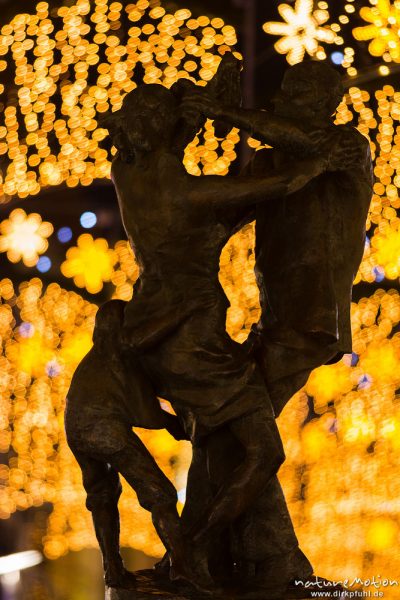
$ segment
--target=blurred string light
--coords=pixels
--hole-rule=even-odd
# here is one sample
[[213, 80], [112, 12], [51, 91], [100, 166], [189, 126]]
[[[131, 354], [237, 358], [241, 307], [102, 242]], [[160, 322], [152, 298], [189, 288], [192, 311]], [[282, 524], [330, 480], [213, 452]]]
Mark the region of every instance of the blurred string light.
[[329, 19], [328, 4], [324, 2], [321, 7], [314, 10], [314, 4], [313, 0], [296, 0], [294, 8], [287, 4], [279, 4], [278, 11], [284, 22], [268, 22], [263, 25], [264, 30], [267, 34], [283, 36], [275, 43], [275, 50], [281, 54], [286, 54], [287, 62], [292, 65], [302, 61], [306, 53], [311, 56], [324, 60], [326, 57], [325, 49], [320, 45], [321, 43], [330, 44], [334, 43], [336, 37], [334, 32], [328, 27], [322, 27]]
[[[400, 386], [400, 297], [398, 292], [378, 290], [371, 297], [352, 304], [352, 325], [356, 360], [350, 355], [335, 365], [322, 367], [314, 371], [304, 390], [294, 397], [278, 421], [288, 458], [279, 473], [302, 546], [323, 572], [336, 579], [343, 578], [343, 573], [397, 573], [400, 568], [400, 556], [393, 551], [397, 544], [399, 531], [400, 497], [399, 455], [400, 445], [400, 408], [396, 391]], [[252, 323], [260, 317], [257, 286], [254, 277], [254, 230], [252, 224], [238, 232], [228, 243], [221, 256], [220, 280], [231, 304], [227, 317], [227, 330], [239, 343], [246, 339]], [[310, 398], [314, 407], [315, 417], [304, 426], [308, 416]], [[368, 387], [359, 385], [360, 380], [368, 382]]]
[[229, 132], [223, 141], [217, 140], [212, 122], [207, 120], [203, 133], [196, 136], [192, 142], [186, 148], [183, 162], [186, 169], [191, 175], [218, 175], [222, 176], [228, 173], [230, 165], [237, 157], [236, 150], [236, 146], [240, 140], [239, 130], [234, 128]]
[[26, 266], [33, 267], [38, 261], [39, 255], [46, 251], [48, 247], [48, 243], [47, 238], [53, 233], [53, 226], [48, 222], [42, 221], [40, 214], [32, 213], [27, 215], [23, 209], [18, 208], [12, 211], [7, 219], [3, 220], [0, 224], [0, 252], [6, 252], [9, 260], [14, 263], [22, 260]]
[[[357, 127], [359, 131], [369, 139], [374, 163], [374, 171], [375, 181], [373, 189], [373, 197], [367, 222], [368, 242], [365, 248], [363, 260], [354, 283], [381, 281], [385, 278], [392, 280], [398, 280], [400, 276], [400, 220], [398, 216], [400, 205], [399, 191], [400, 187], [400, 92], [390, 85], [385, 85], [382, 89], [378, 89], [373, 96], [367, 91], [354, 86], [349, 89], [337, 111], [335, 124], [345, 124], [350, 123]], [[252, 139], [251, 146], [255, 148], [261, 148], [261, 143]]]
[[[38, 2], [35, 14], [19, 14], [0, 30], [0, 70], [14, 73], [15, 91], [5, 96], [4, 86], [0, 86], [0, 108], [2, 115], [0, 126], [0, 155], [3, 159], [0, 181], [0, 197], [3, 202], [15, 194], [22, 198], [38, 193], [43, 186], [58, 185], [64, 182], [70, 187], [91, 184], [95, 178], [109, 178], [111, 154], [99, 146], [108, 133], [98, 125], [97, 114], [120, 108], [125, 94], [136, 87], [133, 77], [137, 65], [143, 66], [145, 83], [161, 83], [168, 87], [182, 77], [204, 85], [214, 76], [222, 55], [237, 43], [235, 29], [220, 18], [193, 17], [188, 9], [182, 8], [170, 13], [158, 0], [141, 0], [126, 5], [108, 0], [79, 0], [71, 5], [52, 9], [47, 2]], [[209, 146], [215, 146], [215, 138], [208, 141]]]
[[400, 220], [397, 212], [400, 207], [399, 189], [400, 185], [400, 94], [392, 86], [386, 85], [371, 98], [370, 93], [353, 86], [338, 109], [336, 123], [341, 124], [353, 122], [363, 134], [371, 139], [371, 147], [373, 155], [375, 180], [373, 197], [366, 229], [369, 230], [370, 243], [366, 245], [364, 257], [356, 282], [363, 280], [369, 282], [381, 279], [381, 274], [393, 280], [400, 276]]
[[[179, 77], [192, 77], [202, 85], [213, 75], [221, 54], [235, 44], [234, 30], [218, 19], [192, 18], [187, 9], [168, 14], [158, 2], [137, 2], [129, 7], [101, 0], [94, 5], [82, 1], [48, 15], [48, 6], [40, 2], [36, 15], [18, 15], [2, 33], [3, 51], [15, 54], [17, 88], [28, 88], [12, 103], [3, 132], [10, 164], [5, 192], [25, 195], [38, 192], [41, 185], [55, 185], [66, 180], [67, 185], [90, 184], [94, 176], [108, 176], [110, 155], [98, 153], [98, 144], [106, 133], [97, 127], [96, 113], [119, 107], [137, 61], [143, 65], [148, 83], [155, 77], [168, 86]], [[303, 547], [326, 575], [340, 579], [344, 571], [369, 576], [373, 573], [400, 570], [400, 558], [393, 551], [397, 544], [400, 489], [399, 468], [400, 415], [396, 390], [400, 387], [399, 350], [400, 297], [396, 291], [380, 291], [352, 306], [354, 354], [335, 365], [315, 370], [305, 389], [292, 400], [279, 422], [288, 458], [280, 474]], [[73, 371], [90, 347], [96, 306], [52, 283], [45, 291], [40, 279], [34, 279], [15, 290], [10, 280], [0, 280], [0, 334], [3, 351], [0, 361], [0, 451], [12, 451], [8, 463], [0, 466], [0, 518], [8, 518], [13, 512], [48, 502], [53, 505], [44, 542], [45, 554], [52, 558], [96, 544], [78, 468], [65, 442], [62, 421], [64, 401]], [[374, 281], [383, 276], [397, 278], [397, 266], [398, 138], [397, 127], [400, 97], [389, 85], [376, 93], [376, 102], [363, 90], [352, 88], [338, 112], [338, 123], [352, 122], [371, 139], [377, 180], [368, 224], [370, 239], [357, 280]], [[227, 330], [241, 343], [260, 314], [257, 286], [254, 277], [254, 227], [249, 225], [233, 237], [222, 252], [220, 280], [232, 304], [227, 315]], [[93, 251], [97, 241], [90, 236], [65, 261], [77, 283], [98, 291], [109, 278], [114, 289], [113, 297], [130, 300], [139, 270], [127, 241], [118, 242], [112, 250], [101, 241], [100, 248], [105, 267], [100, 269], [84, 259], [87, 248]], [[188, 172], [225, 174], [234, 156], [239, 132], [233, 129], [224, 141], [217, 141], [211, 121], [186, 150], [185, 162]], [[123, 544], [160, 556], [163, 551], [147, 513], [138, 508], [133, 491], [125, 489], [121, 501]], [[176, 442], [164, 432], [139, 432], [166, 473], [182, 491], [189, 454], [188, 444]], [[25, 109], [38, 123], [30, 146], [17, 126]], [[331, 23], [335, 44], [342, 47], [341, 28], [347, 25], [355, 6], [347, 3], [338, 23]], [[354, 49], [343, 47], [343, 68], [354, 75]], [[52, 99], [53, 84], [61, 87], [61, 113]], [[52, 151], [47, 133], [55, 133], [61, 151]], [[37, 54], [34, 62], [19, 44], [32, 44]], [[86, 277], [89, 263], [97, 274], [95, 284]], [[311, 400], [316, 417], [305, 424]], [[215, 44], [207, 49], [205, 29], [213, 28], [208, 37]], [[25, 156], [33, 154], [28, 171], [23, 170]], [[315, 10], [328, 11], [328, 3], [319, 1]], [[96, 69], [97, 83], [85, 88]], [[212, 53], [209, 70], [201, 63]], [[118, 64], [127, 65], [126, 77], [119, 68]], [[87, 131], [81, 131], [79, 123], [83, 118]], [[23, 188], [24, 176], [33, 185]], [[173, 65], [183, 51], [182, 64]]]
[[115, 246], [114, 250], [117, 257], [117, 263], [111, 277], [111, 281], [115, 288], [113, 297], [121, 300], [128, 301], [132, 298], [133, 290], [133, 286], [139, 276], [139, 268], [137, 264], [131, 248], [128, 242], [124, 240], [120, 240]]
[[114, 266], [117, 260], [117, 257], [114, 251], [110, 249], [106, 240], [102, 238], [95, 239], [89, 234], [82, 234], [78, 239], [77, 246], [69, 248], [66, 255], [66, 259], [61, 266], [61, 272], [66, 277], [74, 279], [74, 284], [80, 288], [86, 288], [88, 292], [95, 294], [101, 291], [104, 282], [110, 281], [112, 276]]

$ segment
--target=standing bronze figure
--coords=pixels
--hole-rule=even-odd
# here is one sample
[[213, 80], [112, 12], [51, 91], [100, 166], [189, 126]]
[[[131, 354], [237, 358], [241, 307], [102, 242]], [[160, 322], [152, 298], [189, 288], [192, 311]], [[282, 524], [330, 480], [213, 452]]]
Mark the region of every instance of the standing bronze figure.
[[[274, 203], [258, 203], [256, 210], [241, 214], [242, 224], [256, 218], [256, 276], [260, 291], [262, 316], [246, 343], [261, 367], [276, 416], [280, 414], [287, 402], [306, 382], [312, 370], [322, 365], [336, 362], [346, 353], [351, 353], [350, 309], [352, 285], [363, 256], [365, 240], [365, 225], [372, 194], [373, 175], [369, 143], [352, 125], [335, 126], [333, 116], [344, 92], [340, 75], [324, 62], [308, 61], [287, 69], [280, 91], [274, 99], [275, 109], [273, 113], [217, 104], [204, 92], [192, 91], [185, 101], [186, 107], [244, 130], [273, 148], [258, 150], [245, 172], [255, 177], [264, 176], [277, 168], [290, 167], [304, 156], [328, 155], [338, 147], [346, 149], [345, 160], [337, 160], [331, 155], [330, 168], [289, 197]], [[297, 549], [297, 542], [279, 483], [276, 477], [242, 521], [238, 555], [249, 567], [252, 574], [258, 570], [258, 581], [271, 581], [274, 573], [281, 573], [289, 567], [299, 578], [301, 570], [307, 567]]]

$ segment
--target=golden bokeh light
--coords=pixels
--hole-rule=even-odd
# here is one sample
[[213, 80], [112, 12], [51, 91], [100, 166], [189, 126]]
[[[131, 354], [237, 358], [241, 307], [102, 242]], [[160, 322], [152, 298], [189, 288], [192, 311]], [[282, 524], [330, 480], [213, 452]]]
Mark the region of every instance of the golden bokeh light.
[[[384, 570], [387, 553], [394, 544], [396, 516], [395, 502], [400, 492], [400, 471], [394, 467], [400, 448], [400, 414], [396, 399], [396, 390], [400, 384], [400, 339], [397, 329], [400, 322], [400, 298], [398, 292], [378, 290], [373, 296], [352, 305], [354, 357], [346, 356], [339, 364], [315, 370], [304, 390], [293, 399], [278, 421], [288, 455], [281, 478], [303, 547], [330, 577], [340, 577], [346, 551], [346, 565], [357, 573], [363, 573], [362, 553], [370, 552], [373, 568]], [[2, 359], [1, 448], [4, 453], [12, 446], [16, 454], [2, 470], [3, 485], [0, 505], [4, 519], [15, 510], [51, 501], [53, 506], [44, 543], [45, 553], [52, 558], [96, 544], [90, 517], [85, 508], [80, 473], [64, 439], [62, 416], [65, 397], [72, 374], [81, 357], [89, 350], [96, 306], [52, 283], [45, 291], [39, 279], [32, 279], [15, 292], [9, 279], [0, 282], [0, 293], [3, 299], [0, 312], [0, 330], [4, 347]], [[258, 290], [254, 276], [254, 226], [248, 226], [229, 241], [221, 256], [220, 280], [231, 302], [227, 318], [227, 329], [234, 340], [243, 341], [260, 313]], [[160, 556], [163, 550], [154, 532], [149, 515], [140, 509], [131, 490], [125, 488], [121, 503], [123, 544]], [[140, 432], [162, 467], [181, 490], [189, 456], [188, 444], [176, 442], [165, 433]], [[118, 257], [114, 274], [115, 297], [130, 297], [139, 270], [126, 242], [119, 242], [114, 249]], [[308, 398], [312, 398], [315, 416], [304, 426], [308, 410]], [[379, 521], [381, 502], [386, 502], [387, 512], [384, 523]], [[315, 538], [315, 528], [325, 524], [330, 531]], [[11, 308], [15, 303], [19, 310], [18, 326]], [[307, 480], [307, 495], [302, 498], [299, 489]], [[21, 351], [29, 341], [30, 345], [26, 357]]]
[[371, 6], [363, 6], [360, 11], [361, 18], [368, 23], [368, 25], [354, 28], [353, 31], [354, 38], [358, 41], [370, 41], [369, 46], [369, 51], [373, 57], [383, 57], [385, 54], [385, 59], [395, 62], [400, 62], [400, 38], [399, 34], [400, 22], [400, 1], [396, 0], [392, 2], [389, 0], [378, 0], [375, 2], [371, 2]]
[[73, 278], [75, 285], [79, 288], [85, 288], [90, 293], [95, 294], [101, 291], [103, 287], [103, 283], [111, 280], [114, 265], [118, 259], [114, 251], [110, 249], [106, 240], [102, 238], [94, 239], [91, 234], [85, 233], [80, 236], [77, 241], [77, 246], [72, 247], [67, 250], [66, 259], [61, 266], [61, 271], [64, 276], [68, 278]]
[[25, 265], [29, 267], [36, 265], [40, 254], [42, 254], [48, 249], [48, 242], [47, 238], [53, 233], [53, 226], [48, 222], [43, 221], [40, 215], [36, 213], [32, 213], [27, 215], [23, 209], [19, 208], [12, 211], [7, 219], [3, 220], [0, 224], [0, 252], [6, 252], [9, 260], [14, 263], [22, 260]]
[[231, 163], [235, 160], [237, 156], [235, 148], [240, 140], [239, 132], [235, 127], [230, 131], [222, 142], [216, 138], [214, 127], [212, 121], [207, 120], [203, 133], [196, 136], [194, 140], [187, 146], [183, 162], [186, 169], [191, 175], [218, 175], [222, 176], [228, 174]]

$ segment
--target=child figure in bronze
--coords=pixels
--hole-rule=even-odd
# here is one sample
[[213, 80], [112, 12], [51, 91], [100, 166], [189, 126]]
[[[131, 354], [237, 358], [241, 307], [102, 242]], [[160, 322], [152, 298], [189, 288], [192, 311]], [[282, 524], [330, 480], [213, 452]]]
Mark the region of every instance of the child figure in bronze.
[[189, 556], [181, 535], [179, 517], [176, 509], [177, 497], [175, 488], [159, 467], [140, 439], [132, 430], [133, 425], [149, 429], [166, 429], [177, 439], [184, 439], [185, 435], [178, 418], [162, 410], [151, 386], [131, 356], [122, 349], [120, 336], [125, 302], [113, 300], [103, 305], [97, 313], [93, 339], [94, 345], [77, 368], [68, 393], [65, 420], [66, 433], [69, 444], [82, 470], [84, 487], [87, 493], [87, 508], [91, 511], [97, 537], [103, 556], [106, 586], [110, 587], [129, 588], [135, 585], [135, 576], [124, 568], [119, 549], [119, 515], [117, 503], [121, 492], [119, 473], [123, 476], [136, 492], [141, 506], [151, 512], [154, 525], [169, 554], [171, 561], [171, 578], [183, 580], [197, 586], [195, 575], [188, 564]]

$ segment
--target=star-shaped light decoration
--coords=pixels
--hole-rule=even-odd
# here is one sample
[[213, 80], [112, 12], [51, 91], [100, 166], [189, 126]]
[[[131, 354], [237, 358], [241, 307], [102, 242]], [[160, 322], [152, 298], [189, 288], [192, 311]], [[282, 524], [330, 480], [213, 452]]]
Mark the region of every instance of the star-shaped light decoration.
[[355, 28], [352, 33], [357, 41], [370, 41], [369, 50], [372, 56], [381, 57], [388, 61], [400, 62], [400, 1], [396, 0], [393, 4], [388, 0], [377, 0], [374, 6], [361, 8], [360, 15], [364, 21], [370, 24], [364, 26]]
[[281, 54], [286, 54], [288, 63], [292, 65], [301, 62], [307, 52], [311, 56], [323, 59], [327, 57], [319, 43], [334, 43], [336, 35], [329, 27], [320, 27], [329, 20], [329, 11], [320, 9], [314, 10], [314, 4], [312, 0], [297, 0], [294, 8], [285, 3], [278, 6], [279, 13], [285, 22], [268, 22], [263, 25], [264, 31], [269, 34], [283, 36], [275, 44], [276, 51]]
[[47, 238], [53, 233], [53, 227], [51, 223], [43, 221], [40, 215], [36, 213], [27, 214], [23, 209], [18, 208], [12, 211], [7, 219], [1, 222], [0, 227], [0, 252], [7, 252], [7, 257], [11, 262], [16, 263], [22, 259], [23, 263], [29, 267], [35, 266], [38, 260], [40, 254], [44, 253], [48, 247], [48, 243]]
[[70, 248], [67, 252], [66, 259], [61, 266], [61, 271], [64, 276], [69, 278], [73, 278], [76, 286], [80, 288], [85, 288], [90, 293], [95, 294], [101, 291], [104, 282], [110, 281], [117, 260], [117, 256], [114, 250], [110, 249], [106, 240], [102, 238], [95, 239], [89, 234], [83, 234], [78, 239], [78, 245]]

